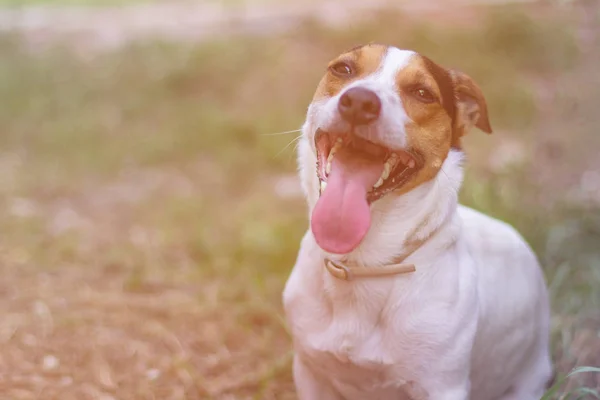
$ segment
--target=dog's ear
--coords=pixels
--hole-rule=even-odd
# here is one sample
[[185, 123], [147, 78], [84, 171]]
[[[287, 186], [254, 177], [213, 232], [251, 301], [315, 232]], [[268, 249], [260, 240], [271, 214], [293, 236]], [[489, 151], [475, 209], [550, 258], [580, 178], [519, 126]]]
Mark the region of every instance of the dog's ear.
[[449, 73], [453, 85], [456, 108], [456, 116], [454, 128], [455, 141], [457, 141], [469, 131], [474, 126], [491, 135], [492, 129], [489, 121], [487, 105], [482, 91], [472, 78], [461, 72], [456, 70], [450, 70]]

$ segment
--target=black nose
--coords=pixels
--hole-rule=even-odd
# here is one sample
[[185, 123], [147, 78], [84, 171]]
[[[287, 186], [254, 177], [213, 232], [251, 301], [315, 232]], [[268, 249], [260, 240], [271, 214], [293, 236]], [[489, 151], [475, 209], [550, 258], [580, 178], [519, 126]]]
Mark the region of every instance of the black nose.
[[354, 125], [361, 125], [368, 124], [374, 121], [379, 117], [381, 109], [381, 102], [378, 96], [373, 91], [360, 87], [356, 87], [348, 90], [341, 96], [338, 105], [338, 109], [343, 119]]

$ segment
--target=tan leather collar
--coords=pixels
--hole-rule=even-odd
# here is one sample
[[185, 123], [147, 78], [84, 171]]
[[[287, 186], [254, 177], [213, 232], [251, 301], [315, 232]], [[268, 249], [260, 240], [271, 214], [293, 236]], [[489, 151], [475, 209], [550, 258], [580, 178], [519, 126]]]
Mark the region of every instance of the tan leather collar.
[[357, 277], [380, 277], [415, 272], [417, 268], [412, 264], [402, 264], [402, 263], [383, 266], [379, 268], [359, 267], [350, 268], [341, 263], [342, 262], [335, 261], [325, 258], [325, 266], [331, 275], [342, 280], [350, 281]]
[[415, 272], [416, 268], [414, 264], [404, 263], [402, 262], [411, 255], [439, 231], [440, 226], [425, 238], [421, 240], [408, 241], [406, 245], [407, 251], [402, 255], [395, 258], [392, 264], [379, 267], [370, 267], [358, 266], [350, 268], [341, 261], [335, 261], [328, 258], [324, 258], [325, 267], [330, 274], [336, 278], [343, 280], [350, 281], [356, 278], [363, 277], [367, 278], [372, 277], [382, 277], [395, 275]]

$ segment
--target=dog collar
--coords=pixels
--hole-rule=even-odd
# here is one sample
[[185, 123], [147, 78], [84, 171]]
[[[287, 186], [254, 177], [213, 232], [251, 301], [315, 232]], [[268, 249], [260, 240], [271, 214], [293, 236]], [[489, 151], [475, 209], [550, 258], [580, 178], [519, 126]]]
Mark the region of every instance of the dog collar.
[[343, 280], [350, 281], [357, 277], [381, 277], [407, 273], [415, 272], [417, 268], [412, 264], [405, 264], [401, 263], [388, 265], [378, 268], [358, 267], [350, 268], [338, 261], [334, 261], [326, 258], [324, 260], [327, 271], [336, 278]]
[[402, 255], [394, 259], [392, 264], [387, 265], [375, 268], [371, 267], [358, 266], [354, 267], [349, 267], [340, 261], [335, 261], [328, 258], [324, 258], [324, 264], [327, 271], [333, 276], [338, 279], [349, 281], [359, 277], [384, 277], [415, 272], [416, 268], [414, 264], [408, 263], [404, 263], [404, 261], [437, 233], [442, 227], [438, 227], [425, 238], [420, 240], [414, 240], [407, 243], [408, 250]]

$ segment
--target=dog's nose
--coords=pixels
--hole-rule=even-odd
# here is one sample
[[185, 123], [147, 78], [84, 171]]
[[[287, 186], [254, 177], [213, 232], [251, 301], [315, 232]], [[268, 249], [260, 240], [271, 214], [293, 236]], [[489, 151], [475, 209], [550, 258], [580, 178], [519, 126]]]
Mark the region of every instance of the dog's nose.
[[345, 92], [339, 99], [338, 109], [343, 119], [344, 119], [353, 125], [363, 125], [368, 124], [374, 121], [379, 117], [381, 109], [381, 102], [377, 94], [370, 90], [359, 87], [354, 87]]

